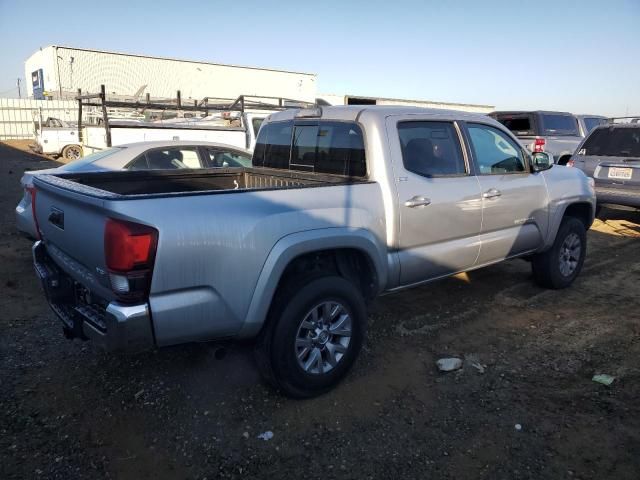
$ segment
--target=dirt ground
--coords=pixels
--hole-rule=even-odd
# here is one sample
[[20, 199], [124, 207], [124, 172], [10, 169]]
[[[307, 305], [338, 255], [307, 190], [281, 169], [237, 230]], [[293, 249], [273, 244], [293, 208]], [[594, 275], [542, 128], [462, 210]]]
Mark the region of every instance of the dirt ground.
[[[133, 356], [104, 354], [88, 343], [63, 339], [60, 326], [44, 300], [31, 265], [30, 242], [14, 233], [13, 210], [21, 195], [19, 180], [23, 169], [46, 168], [53, 162], [0, 144], [0, 464], [0, 479], [54, 478], [189, 479], [235, 478], [472, 479], [639, 479], [640, 470], [640, 214], [606, 209], [589, 233], [589, 249], [584, 270], [572, 288], [562, 291], [545, 291], [532, 284], [529, 265], [520, 259], [377, 300], [371, 312], [368, 343], [350, 376], [337, 389], [315, 400], [297, 401], [282, 398], [261, 382], [253, 363], [250, 345], [231, 345], [220, 361], [212, 344], [187, 345]], [[442, 375], [435, 367], [436, 359], [453, 355], [466, 359], [463, 370]], [[610, 387], [591, 381], [596, 372], [617, 377]], [[257, 439], [258, 433], [273, 431], [271, 441]], [[476, 361], [485, 373], [472, 366]]]

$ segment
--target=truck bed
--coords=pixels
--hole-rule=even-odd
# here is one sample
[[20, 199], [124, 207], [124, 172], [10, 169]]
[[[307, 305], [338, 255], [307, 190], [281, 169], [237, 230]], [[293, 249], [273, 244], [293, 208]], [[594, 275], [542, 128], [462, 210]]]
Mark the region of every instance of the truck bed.
[[267, 190], [351, 184], [366, 181], [366, 179], [346, 176], [298, 172], [264, 168], [230, 168], [226, 169], [202, 169], [171, 171], [90, 172], [48, 175], [44, 175], [40, 178], [47, 183], [67, 189], [97, 197], [104, 198], [144, 196], [159, 196], [187, 194], [256, 190]]

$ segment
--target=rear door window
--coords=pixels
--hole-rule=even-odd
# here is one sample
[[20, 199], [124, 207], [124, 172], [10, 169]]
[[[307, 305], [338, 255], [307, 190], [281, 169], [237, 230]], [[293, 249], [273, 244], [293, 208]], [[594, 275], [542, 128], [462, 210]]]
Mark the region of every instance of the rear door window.
[[151, 150], [146, 153], [149, 169], [156, 170], [184, 169], [191, 168], [202, 168], [196, 148], [177, 148], [155, 149]]
[[579, 135], [577, 120], [574, 116], [563, 114], [544, 114], [540, 114], [542, 126], [542, 135]]
[[251, 167], [251, 159], [248, 155], [244, 155], [240, 153], [222, 148], [212, 147], [204, 147], [205, 159], [206, 168], [246, 167]]
[[583, 145], [579, 153], [583, 155], [602, 156], [629, 157], [636, 157], [640, 158], [640, 127], [635, 128], [629, 127], [620, 127], [618, 128], [600, 128], [593, 131]]
[[397, 124], [401, 145], [404, 167], [411, 172], [428, 177], [440, 176], [463, 175], [467, 173], [461, 147], [454, 125], [448, 122], [412, 121]]

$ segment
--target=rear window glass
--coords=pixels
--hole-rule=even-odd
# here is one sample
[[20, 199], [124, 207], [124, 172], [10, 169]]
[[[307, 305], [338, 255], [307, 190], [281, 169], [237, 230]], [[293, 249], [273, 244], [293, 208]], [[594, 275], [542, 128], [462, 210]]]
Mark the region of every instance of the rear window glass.
[[292, 122], [275, 122], [268, 124], [261, 128], [257, 139], [252, 162], [253, 166], [261, 166], [273, 168], [289, 169], [291, 140], [293, 126]]
[[280, 168], [320, 173], [337, 174], [351, 176], [366, 176], [366, 166], [362, 131], [357, 124], [349, 122], [326, 122], [293, 124], [293, 122], [275, 122], [264, 125], [258, 136], [253, 158], [253, 165], [274, 168]]
[[554, 114], [540, 114], [543, 135], [578, 135], [578, 128], [576, 118], [570, 115]]
[[82, 169], [86, 166], [96, 161], [107, 157], [121, 151], [127, 147], [113, 147], [113, 148], [102, 150], [77, 160], [71, 162], [60, 167], [59, 166], [59, 170], [66, 171], [77, 171]]
[[636, 157], [640, 158], [640, 127], [638, 128], [602, 128], [594, 130], [584, 143], [579, 153], [583, 155], [606, 156], [629, 157]]
[[496, 120], [502, 124], [516, 135], [534, 135], [534, 123], [531, 115], [521, 115], [505, 114], [503, 115], [495, 115]]

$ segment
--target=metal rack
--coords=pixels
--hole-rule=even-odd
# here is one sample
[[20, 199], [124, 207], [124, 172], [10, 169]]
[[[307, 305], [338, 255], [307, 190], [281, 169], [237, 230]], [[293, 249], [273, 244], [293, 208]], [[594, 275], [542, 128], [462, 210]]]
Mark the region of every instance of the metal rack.
[[306, 108], [315, 106], [314, 103], [285, 98], [277, 97], [242, 95], [234, 99], [226, 99], [211, 97], [206, 97], [200, 101], [195, 100], [183, 103], [180, 90], [177, 91], [176, 98], [163, 102], [151, 101], [150, 94], [146, 94], [145, 101], [107, 100], [105, 85], [101, 85], [100, 93], [90, 94], [83, 94], [78, 88], [78, 94], [75, 98], [78, 102], [78, 140], [82, 143], [82, 116], [84, 107], [97, 107], [101, 109], [103, 125], [105, 129], [107, 146], [112, 147], [108, 108], [134, 109], [143, 111], [147, 110], [201, 112], [207, 117], [211, 111], [228, 112], [234, 111], [242, 113], [248, 110], [270, 110], [277, 111], [289, 108]]
[[623, 121], [620, 123], [631, 123], [635, 124], [640, 123], [640, 115], [635, 116], [611, 117], [607, 119], [608, 123], [611, 124], [615, 124], [617, 120]]

